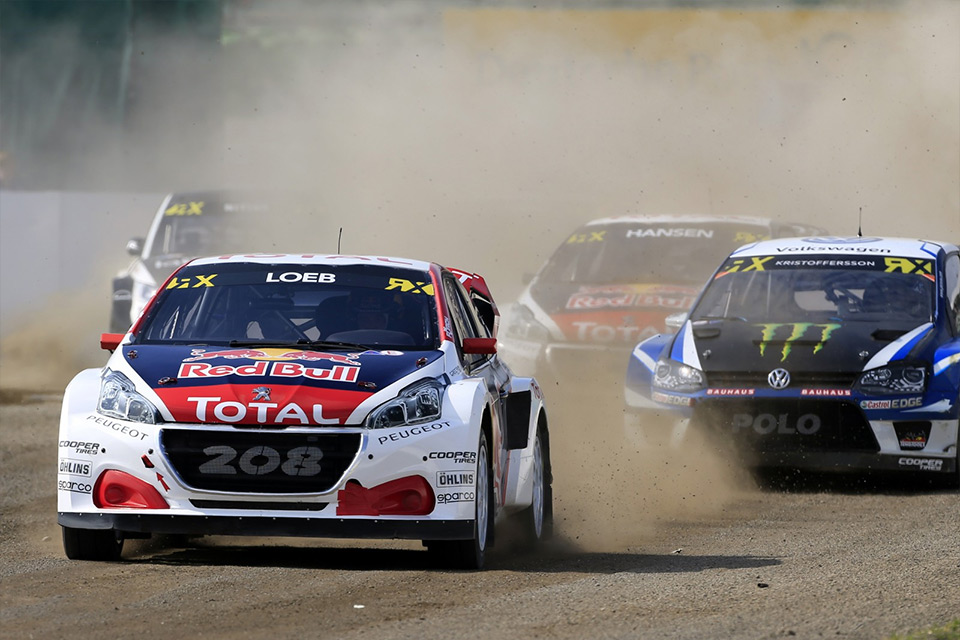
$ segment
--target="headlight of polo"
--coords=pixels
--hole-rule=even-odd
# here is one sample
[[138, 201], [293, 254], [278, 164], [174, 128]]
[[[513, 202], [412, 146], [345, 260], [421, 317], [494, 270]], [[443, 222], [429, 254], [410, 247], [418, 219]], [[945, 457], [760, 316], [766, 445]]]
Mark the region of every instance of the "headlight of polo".
[[666, 390], [689, 393], [701, 390], [704, 386], [704, 377], [701, 371], [693, 367], [671, 360], [662, 360], [657, 363], [653, 383], [654, 387]]
[[430, 379], [413, 384], [401, 391], [398, 397], [383, 404], [369, 414], [365, 422], [366, 428], [385, 428], [409, 425], [425, 422], [439, 418], [441, 413], [444, 385], [442, 381], [437, 379]]
[[157, 424], [159, 413], [154, 405], [143, 396], [135, 391], [133, 383], [121, 373], [107, 370], [102, 380], [97, 409], [103, 415], [130, 421], [151, 424]]
[[512, 310], [504, 328], [504, 332], [505, 336], [516, 339], [540, 343], [545, 343], [549, 341], [550, 337], [549, 331], [543, 324], [536, 320], [532, 311], [527, 307], [521, 304], [517, 304]]
[[898, 363], [864, 372], [860, 377], [857, 383], [860, 391], [865, 394], [885, 395], [923, 393], [926, 387], [927, 373], [925, 365]]

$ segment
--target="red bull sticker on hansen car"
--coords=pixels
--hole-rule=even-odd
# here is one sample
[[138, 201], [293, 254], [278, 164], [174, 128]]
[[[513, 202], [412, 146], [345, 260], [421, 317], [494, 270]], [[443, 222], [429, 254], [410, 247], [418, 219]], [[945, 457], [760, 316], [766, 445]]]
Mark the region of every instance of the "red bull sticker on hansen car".
[[697, 288], [678, 286], [650, 285], [606, 285], [604, 286], [582, 286], [568, 298], [565, 308], [569, 310], [589, 310], [635, 308], [660, 308], [670, 310], [685, 310], [691, 307], [698, 293]]

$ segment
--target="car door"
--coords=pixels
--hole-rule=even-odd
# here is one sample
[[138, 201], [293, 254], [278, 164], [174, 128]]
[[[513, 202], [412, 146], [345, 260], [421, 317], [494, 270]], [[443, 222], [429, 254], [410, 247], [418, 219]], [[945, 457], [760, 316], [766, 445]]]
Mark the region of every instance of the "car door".
[[948, 323], [955, 338], [960, 336], [960, 255], [953, 253], [946, 258], [945, 265], [945, 280], [946, 300]]
[[456, 346], [464, 372], [468, 376], [482, 378], [492, 401], [490, 406], [493, 444], [494, 490], [498, 508], [503, 504], [507, 455], [506, 444], [504, 399], [503, 390], [509, 379], [509, 374], [499, 363], [494, 354], [467, 354], [463, 352], [462, 343], [464, 338], [485, 338], [490, 337], [486, 327], [478, 318], [463, 286], [452, 273], [445, 272], [443, 276], [443, 286], [449, 312], [452, 320]]

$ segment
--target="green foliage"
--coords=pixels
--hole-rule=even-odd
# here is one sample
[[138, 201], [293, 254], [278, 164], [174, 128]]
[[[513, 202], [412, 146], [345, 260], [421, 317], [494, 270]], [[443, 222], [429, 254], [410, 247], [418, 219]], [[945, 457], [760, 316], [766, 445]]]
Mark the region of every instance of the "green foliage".
[[945, 625], [924, 630], [911, 632], [905, 635], [896, 635], [890, 636], [889, 640], [960, 640], [960, 618], [953, 620]]

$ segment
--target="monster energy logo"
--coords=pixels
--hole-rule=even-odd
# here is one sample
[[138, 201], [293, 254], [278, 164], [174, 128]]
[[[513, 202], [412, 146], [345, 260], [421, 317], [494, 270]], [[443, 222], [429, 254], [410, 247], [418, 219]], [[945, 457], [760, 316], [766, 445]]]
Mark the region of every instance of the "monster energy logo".
[[767, 345], [774, 342], [774, 338], [781, 327], [792, 327], [791, 332], [783, 342], [780, 362], [784, 362], [792, 351], [792, 344], [804, 337], [811, 328], [819, 329], [819, 340], [814, 344], [813, 354], [817, 354], [829, 339], [834, 331], [842, 325], [831, 323], [822, 324], [812, 323], [769, 323], [758, 325], [762, 330], [760, 349], [761, 356], [765, 355]]

